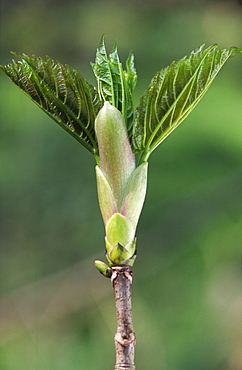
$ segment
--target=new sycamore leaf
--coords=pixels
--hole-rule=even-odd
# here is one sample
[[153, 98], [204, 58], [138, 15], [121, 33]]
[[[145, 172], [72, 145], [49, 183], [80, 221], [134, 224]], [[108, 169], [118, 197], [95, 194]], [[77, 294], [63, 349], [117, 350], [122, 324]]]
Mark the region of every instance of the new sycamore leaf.
[[98, 94], [94, 87], [88, 83], [77, 71], [67, 65], [64, 65], [48, 57], [44, 61], [41, 57], [21, 55], [21, 60], [1, 67], [4, 71], [20, 89], [56, 122], [95, 155], [97, 154], [98, 148], [95, 136], [94, 125], [95, 119], [98, 112], [102, 108], [102, 103], [99, 99]]
[[130, 129], [133, 121], [133, 93], [136, 83], [137, 77], [136, 70], [134, 66], [134, 57], [131, 52], [126, 62], [127, 71], [123, 70], [122, 64], [120, 62], [117, 50], [117, 45], [115, 44], [113, 49], [109, 56], [107, 55], [103, 36], [101, 40], [100, 47], [97, 51], [96, 56], [95, 63], [91, 63], [92, 68], [98, 83], [99, 96], [101, 100], [110, 102], [114, 106], [121, 112], [125, 120], [128, 130]]
[[171, 65], [157, 73], [152, 80], [148, 89], [141, 98], [140, 103], [137, 109], [133, 126], [133, 149], [137, 152], [143, 151], [141, 161], [147, 160], [151, 152], [180, 124], [197, 104], [205, 93], [220, 69], [231, 55], [233, 51], [240, 52], [238, 48], [232, 48], [228, 50], [218, 50], [216, 44], [204, 50], [202, 47], [180, 60], [174, 61]]

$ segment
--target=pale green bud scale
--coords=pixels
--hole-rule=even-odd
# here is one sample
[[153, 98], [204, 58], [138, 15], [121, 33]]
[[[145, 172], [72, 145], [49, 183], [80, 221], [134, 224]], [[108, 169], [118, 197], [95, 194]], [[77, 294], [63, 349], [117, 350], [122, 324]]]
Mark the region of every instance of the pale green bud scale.
[[135, 231], [133, 227], [131, 222], [124, 216], [119, 213], [115, 213], [108, 221], [106, 224], [106, 234], [108, 242], [113, 246], [114, 246], [119, 243], [120, 244], [124, 247], [133, 240]]
[[96, 169], [97, 189], [100, 208], [105, 225], [108, 220], [117, 210], [116, 202], [111, 188], [108, 182], [100, 168], [96, 165]]
[[95, 121], [95, 130], [98, 142], [100, 161], [100, 167], [111, 187], [118, 209], [121, 205], [123, 192], [135, 167], [135, 157], [132, 151], [129, 141], [125, 122], [123, 117], [119, 110], [112, 106], [109, 102], [105, 102], [98, 114]]
[[124, 197], [122, 204], [121, 210], [121, 214], [125, 215], [132, 223], [135, 230], [137, 225], [141, 212], [145, 198], [147, 186], [147, 178], [148, 162], [145, 162], [138, 166], [132, 174], [130, 178], [129, 182], [125, 190]]

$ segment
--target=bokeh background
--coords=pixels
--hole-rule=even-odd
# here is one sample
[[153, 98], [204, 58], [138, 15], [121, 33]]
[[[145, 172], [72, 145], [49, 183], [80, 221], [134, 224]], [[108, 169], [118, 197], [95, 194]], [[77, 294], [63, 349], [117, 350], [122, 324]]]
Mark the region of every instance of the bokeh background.
[[[134, 269], [133, 299], [134, 327], [137, 337], [136, 361], [138, 370], [242, 370], [242, 292], [241, 269], [242, 99], [242, 56], [236, 56], [228, 61], [199, 105], [186, 120], [151, 156], [147, 197], [138, 229], [138, 256]], [[113, 336], [116, 330], [114, 301], [110, 281], [102, 277], [93, 267], [93, 260], [104, 257], [104, 230], [97, 200], [93, 158], [82, 146], [51, 120], [16, 88], [5, 75], [1, 72], [0, 130], [0, 370], [105, 370], [114, 368]], [[77, 69], [90, 83], [95, 83], [89, 62], [93, 61], [102, 34], [106, 34], [106, 44], [109, 51], [117, 38], [121, 58], [124, 62], [131, 48], [134, 52], [139, 79], [135, 94], [135, 104], [157, 71], [204, 43], [208, 46], [217, 42], [222, 49], [235, 45], [242, 48], [242, 6], [240, 1], [184, 0], [95, 0], [41, 0], [1, 0], [1, 65], [11, 61], [10, 51], [29, 54], [48, 55]]]

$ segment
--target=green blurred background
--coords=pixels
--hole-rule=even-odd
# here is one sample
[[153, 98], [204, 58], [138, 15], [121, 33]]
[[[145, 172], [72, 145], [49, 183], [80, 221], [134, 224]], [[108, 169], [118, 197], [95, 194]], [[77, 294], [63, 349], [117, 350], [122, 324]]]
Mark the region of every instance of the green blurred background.
[[[242, 370], [241, 218], [242, 96], [242, 56], [236, 56], [227, 62], [203, 100], [181, 126], [151, 155], [147, 198], [138, 229], [138, 256], [134, 269], [133, 299], [134, 327], [137, 337], [137, 370]], [[104, 229], [98, 206], [94, 173], [94, 160], [86, 150], [62, 130], [16, 88], [5, 75], [1, 72], [0, 182], [0, 370], [106, 370], [114, 368], [114, 351], [113, 338], [116, 328], [113, 294], [109, 280], [100, 276], [93, 266], [93, 259], [103, 259], [104, 247]], [[122, 61], [126, 59], [131, 48], [134, 52], [139, 79], [135, 95], [136, 104], [155, 72], [204, 43], [208, 45], [218, 43], [219, 47], [242, 46], [242, 7], [239, 1], [156, 0], [76, 1], [1, 0], [1, 65], [10, 62], [12, 58], [9, 51], [53, 57], [76, 68], [89, 82], [95, 83], [89, 62], [93, 61], [102, 34], [106, 33], [106, 44], [109, 51], [117, 38]]]

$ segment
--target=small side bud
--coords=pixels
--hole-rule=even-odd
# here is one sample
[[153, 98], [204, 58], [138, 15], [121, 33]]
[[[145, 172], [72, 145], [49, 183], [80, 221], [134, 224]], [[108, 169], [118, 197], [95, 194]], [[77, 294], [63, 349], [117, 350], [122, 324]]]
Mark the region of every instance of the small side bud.
[[108, 278], [110, 278], [112, 274], [112, 270], [111, 269], [108, 265], [103, 262], [99, 260], [94, 261], [94, 263], [95, 266], [101, 274]]

